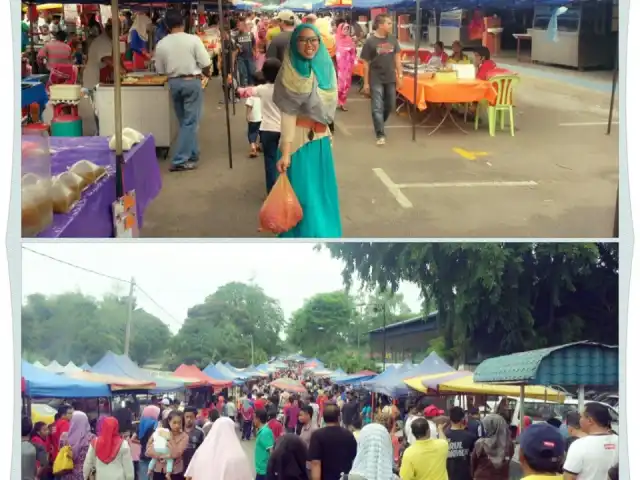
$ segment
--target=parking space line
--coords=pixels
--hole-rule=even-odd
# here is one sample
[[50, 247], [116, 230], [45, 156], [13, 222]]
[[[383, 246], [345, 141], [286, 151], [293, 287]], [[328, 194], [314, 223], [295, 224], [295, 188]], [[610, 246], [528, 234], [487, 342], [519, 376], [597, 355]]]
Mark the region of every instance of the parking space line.
[[[605, 122], [582, 122], [564, 123], [560, 123], [559, 126], [564, 127], [571, 127], [592, 126], [604, 126], [608, 125], [608, 122], [604, 121]], [[613, 120], [612, 125], [618, 125], [619, 123], [618, 121], [614, 121]]]
[[536, 186], [539, 184], [534, 181], [495, 181], [493, 182], [459, 182], [427, 183], [394, 184], [395, 187], [399, 189], [414, 188], [461, 188], [484, 187], [519, 187]]
[[412, 208], [413, 206], [412, 202], [408, 199], [386, 173], [383, 169], [379, 168], [374, 168], [373, 171], [374, 173], [397, 201], [403, 208]]

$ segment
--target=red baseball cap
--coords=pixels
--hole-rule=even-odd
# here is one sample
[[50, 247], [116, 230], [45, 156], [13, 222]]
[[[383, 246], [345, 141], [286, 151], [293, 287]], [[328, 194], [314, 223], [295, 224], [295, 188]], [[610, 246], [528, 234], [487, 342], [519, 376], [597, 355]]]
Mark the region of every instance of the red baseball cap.
[[431, 406], [426, 407], [424, 411], [424, 416], [427, 417], [435, 417], [440, 416], [444, 414], [444, 410], [439, 409], [439, 408], [434, 405], [429, 405]]

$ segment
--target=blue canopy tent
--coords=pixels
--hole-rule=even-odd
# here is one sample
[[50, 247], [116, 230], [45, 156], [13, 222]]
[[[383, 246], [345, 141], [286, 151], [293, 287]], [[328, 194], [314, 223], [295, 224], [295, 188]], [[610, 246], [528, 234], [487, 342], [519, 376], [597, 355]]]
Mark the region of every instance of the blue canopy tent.
[[345, 377], [339, 378], [333, 382], [337, 385], [347, 385], [358, 386], [364, 382], [373, 379], [377, 375], [372, 375], [352, 374]]
[[455, 370], [433, 351], [419, 364], [415, 366], [406, 363], [400, 367], [392, 374], [385, 378], [380, 382], [374, 385], [372, 389], [374, 392], [384, 394], [394, 398], [405, 396], [409, 394], [410, 390], [404, 381], [405, 379], [423, 375], [432, 375], [442, 373], [454, 372]]
[[84, 371], [89, 371], [91, 370], [91, 366], [87, 363], [85, 362], [79, 367]]
[[362, 382], [362, 387], [370, 389], [376, 382], [380, 382], [391, 375], [399, 368], [393, 365], [389, 365], [383, 372], [369, 380]]
[[345, 371], [340, 368], [339, 368], [335, 370], [330, 376], [331, 379], [335, 379], [344, 377], [347, 375]]
[[143, 370], [128, 357], [124, 355], [118, 355], [109, 351], [90, 369], [94, 373], [98, 373], [114, 375], [137, 380], [146, 380], [155, 382], [156, 386], [151, 392], [154, 393], [164, 393], [181, 390], [185, 388], [184, 383], [176, 382], [151, 375]]
[[228, 366], [228, 364], [224, 364], [221, 362], [219, 362], [215, 365], [218, 370], [229, 378], [234, 378], [232, 379], [245, 381], [248, 377], [240, 372], [236, 371], [233, 367]]
[[241, 385], [243, 382], [220, 371], [214, 364], [211, 363], [202, 371], [211, 378], [215, 380], [223, 380], [227, 381], [229, 380], [233, 381], [234, 386]]
[[63, 374], [55, 374], [34, 366], [22, 359], [21, 370], [22, 377], [25, 381], [25, 394], [30, 397], [37, 398], [88, 398], [107, 397], [111, 396], [111, 391], [108, 385], [100, 383], [80, 380], [68, 377]]
[[403, 381], [406, 376], [406, 373], [412, 369], [414, 365], [409, 360], [389, 373], [387, 375], [387, 371], [383, 372], [385, 375], [380, 379], [377, 377], [364, 388], [369, 388], [372, 392], [383, 394], [395, 398], [408, 394], [408, 388]]

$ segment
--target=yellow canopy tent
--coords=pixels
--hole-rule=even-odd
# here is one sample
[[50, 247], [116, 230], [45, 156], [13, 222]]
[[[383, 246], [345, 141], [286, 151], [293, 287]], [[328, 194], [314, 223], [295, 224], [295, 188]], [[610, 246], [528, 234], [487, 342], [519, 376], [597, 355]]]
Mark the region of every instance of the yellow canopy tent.
[[[462, 375], [457, 378], [446, 378], [452, 374], [441, 374], [416, 377], [404, 380], [405, 383], [411, 388], [422, 393], [428, 393], [430, 390], [425, 385], [425, 383], [432, 385], [437, 384], [437, 388], [431, 390], [441, 394], [467, 394], [486, 395], [507, 396], [518, 397], [520, 394], [520, 385], [494, 384], [477, 383], [473, 381], [473, 374], [470, 372], [464, 372], [468, 375]], [[564, 393], [548, 388], [541, 386], [525, 386], [525, 397], [529, 398], [560, 402], [564, 402]]]
[[111, 388], [112, 391], [125, 390], [144, 390], [156, 388], [156, 383], [152, 381], [146, 381], [133, 379], [125, 377], [121, 377], [113, 375], [101, 374], [81, 371], [83, 372], [66, 373], [66, 375], [73, 378], [100, 383], [108, 384]]

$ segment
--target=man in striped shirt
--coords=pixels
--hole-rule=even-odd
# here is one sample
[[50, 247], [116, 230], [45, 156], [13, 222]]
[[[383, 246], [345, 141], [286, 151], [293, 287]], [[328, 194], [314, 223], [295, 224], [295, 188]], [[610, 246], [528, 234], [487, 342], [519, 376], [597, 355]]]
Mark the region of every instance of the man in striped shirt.
[[66, 33], [62, 31], [58, 31], [55, 35], [54, 39], [48, 42], [42, 47], [38, 53], [38, 60], [46, 65], [49, 71], [55, 70], [57, 65], [66, 65], [73, 64], [72, 51], [70, 46], [65, 42], [66, 38]]

